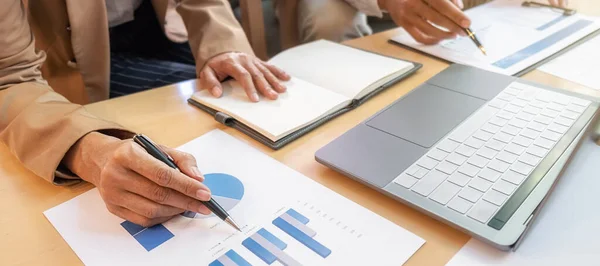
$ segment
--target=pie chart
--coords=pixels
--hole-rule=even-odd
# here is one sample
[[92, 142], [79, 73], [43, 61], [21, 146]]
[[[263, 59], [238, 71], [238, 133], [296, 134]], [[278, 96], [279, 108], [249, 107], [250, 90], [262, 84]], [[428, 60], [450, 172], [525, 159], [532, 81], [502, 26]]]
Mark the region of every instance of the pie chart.
[[[222, 173], [212, 173], [204, 175], [205, 179], [203, 183], [209, 187], [212, 193], [212, 198], [222, 206], [227, 211], [229, 211], [239, 203], [244, 194], [244, 187], [242, 182], [234, 176]], [[182, 215], [189, 218], [202, 219], [213, 217], [216, 216], [213, 214], [209, 215], [205, 215], [190, 211], [185, 211]]]

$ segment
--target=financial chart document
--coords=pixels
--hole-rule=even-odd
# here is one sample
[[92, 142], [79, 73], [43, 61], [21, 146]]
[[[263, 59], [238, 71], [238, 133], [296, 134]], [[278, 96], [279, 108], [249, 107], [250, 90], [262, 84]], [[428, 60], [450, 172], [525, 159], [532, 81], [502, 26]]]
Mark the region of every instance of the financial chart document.
[[472, 22], [471, 28], [486, 49], [487, 55], [486, 57], [468, 37], [459, 37], [455, 39], [443, 41], [436, 45], [426, 45], [418, 43], [405, 31], [401, 29], [399, 34], [392, 38], [393, 41], [455, 63], [465, 64], [508, 75], [513, 75], [556, 53], [600, 28], [597, 20], [576, 14], [570, 16], [564, 15], [561, 10], [543, 7], [521, 7], [522, 0], [497, 0], [466, 11]]
[[87, 265], [198, 265], [221, 266], [280, 265], [402, 265], [425, 243], [423, 239], [339, 195], [221, 131], [215, 130], [180, 147], [180, 150], [193, 154], [205, 175], [205, 183], [211, 190], [214, 199], [222, 205], [242, 228], [242, 232], [238, 232], [215, 216], [186, 212], [165, 223], [146, 228], [109, 214], [96, 188], [43, 213], [83, 262]]

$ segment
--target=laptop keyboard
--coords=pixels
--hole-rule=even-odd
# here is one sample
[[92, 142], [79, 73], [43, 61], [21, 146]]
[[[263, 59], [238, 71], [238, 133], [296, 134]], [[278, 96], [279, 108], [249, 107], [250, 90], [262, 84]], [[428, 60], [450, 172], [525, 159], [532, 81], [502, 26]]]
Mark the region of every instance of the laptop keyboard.
[[515, 82], [510, 85], [439, 142], [425, 155], [394, 180], [395, 183], [467, 217], [484, 224], [489, 221], [530, 174], [585, 110], [591, 102], [589, 101]]

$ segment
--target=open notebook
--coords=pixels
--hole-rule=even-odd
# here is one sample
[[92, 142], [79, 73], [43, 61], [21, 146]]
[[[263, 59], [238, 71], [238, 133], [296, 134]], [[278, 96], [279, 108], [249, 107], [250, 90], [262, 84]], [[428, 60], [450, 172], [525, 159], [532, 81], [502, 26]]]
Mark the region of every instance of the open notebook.
[[219, 122], [238, 129], [274, 149], [278, 149], [298, 137], [333, 118], [356, 107], [375, 94], [417, 70], [422, 65], [380, 55], [324, 40], [320, 40], [286, 50], [268, 61], [281, 68], [291, 75], [292, 79], [286, 83], [287, 91], [279, 95], [277, 100], [262, 98], [260, 102], [254, 103], [249, 100], [238, 82], [231, 80], [223, 83], [223, 96], [217, 99], [205, 90], [194, 93], [189, 102], [214, 116]]

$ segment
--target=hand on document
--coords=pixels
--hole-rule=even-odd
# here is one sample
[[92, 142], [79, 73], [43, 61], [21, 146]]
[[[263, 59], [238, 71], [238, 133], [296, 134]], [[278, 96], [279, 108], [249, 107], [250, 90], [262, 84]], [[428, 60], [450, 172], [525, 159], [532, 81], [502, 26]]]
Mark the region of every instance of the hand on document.
[[419, 42], [426, 44], [435, 44], [445, 39], [455, 38], [459, 34], [464, 35], [462, 28], [466, 28], [471, 25], [471, 21], [461, 10], [463, 6], [462, 0], [379, 0], [379, 5], [381, 9], [387, 10], [396, 24], [403, 27], [413, 38]]
[[[464, 7], [462, 0], [378, 0], [379, 6], [382, 10], [387, 10], [396, 24], [402, 27], [417, 41], [421, 43], [431, 45], [436, 44], [445, 39], [452, 39], [459, 35], [465, 35], [463, 29], [471, 26], [471, 20], [460, 10]], [[568, 0], [548, 0], [550, 4], [555, 6], [566, 7]]]
[[134, 223], [145, 227], [164, 222], [187, 210], [207, 214], [211, 213], [200, 201], [208, 201], [211, 197], [210, 189], [201, 182], [205, 179], [196, 166], [196, 160], [189, 154], [164, 147], [160, 147], [172, 157], [182, 172], [173, 169], [153, 157], [140, 146], [130, 140], [121, 140], [94, 132], [87, 135], [80, 140], [70, 149], [65, 158], [65, 164], [74, 173], [97, 187], [108, 210], [115, 215]]
[[259, 59], [252, 55], [236, 52], [231, 52], [218, 55], [210, 59], [201, 71], [199, 75], [201, 89], [209, 90], [212, 95], [219, 98], [223, 92], [220, 82], [229, 77], [231, 77], [238, 81], [244, 89], [249, 99], [254, 102], [259, 102], [258, 92], [267, 98], [273, 100], [277, 99], [279, 93], [285, 92], [286, 88], [280, 81], [286, 81], [290, 79], [290, 76], [280, 69]]

